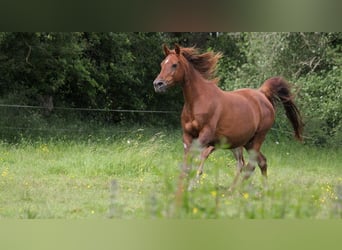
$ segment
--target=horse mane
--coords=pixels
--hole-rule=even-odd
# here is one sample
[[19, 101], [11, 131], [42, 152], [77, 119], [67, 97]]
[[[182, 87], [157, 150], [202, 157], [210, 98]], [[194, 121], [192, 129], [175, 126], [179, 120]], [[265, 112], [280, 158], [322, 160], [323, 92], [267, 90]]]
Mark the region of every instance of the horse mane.
[[218, 52], [218, 53], [211, 51], [204, 53], [200, 54], [197, 48], [193, 47], [186, 48], [184, 47], [180, 47], [180, 52], [188, 62], [192, 64], [192, 65], [205, 79], [213, 81], [213, 82], [217, 83], [219, 79], [216, 75], [217, 64], [219, 59], [222, 57], [222, 53]]

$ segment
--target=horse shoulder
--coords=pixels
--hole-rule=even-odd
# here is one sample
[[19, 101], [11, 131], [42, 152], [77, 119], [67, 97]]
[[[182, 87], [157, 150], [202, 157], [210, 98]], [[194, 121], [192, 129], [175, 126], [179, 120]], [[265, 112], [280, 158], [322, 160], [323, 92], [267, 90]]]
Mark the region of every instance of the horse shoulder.
[[215, 105], [210, 104], [202, 102], [195, 104], [193, 109], [187, 107], [183, 108], [182, 116], [181, 117], [182, 125], [184, 132], [191, 134], [196, 138], [204, 128], [208, 129], [212, 128], [213, 131], [215, 127], [218, 119], [218, 114], [221, 112], [217, 112], [220, 108]]
[[198, 123], [195, 121], [191, 111], [189, 107], [184, 106], [183, 109], [181, 116], [181, 124], [183, 129], [183, 133], [190, 135], [193, 137], [198, 135]]

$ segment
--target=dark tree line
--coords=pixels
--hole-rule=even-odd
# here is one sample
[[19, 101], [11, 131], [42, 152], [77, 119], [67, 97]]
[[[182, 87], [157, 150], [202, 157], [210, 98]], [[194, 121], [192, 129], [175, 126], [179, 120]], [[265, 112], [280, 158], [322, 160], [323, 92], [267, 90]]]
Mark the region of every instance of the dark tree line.
[[[220, 62], [218, 73], [221, 79], [220, 86], [228, 90], [244, 87], [258, 87], [268, 77], [281, 75], [297, 85], [299, 91], [298, 100], [307, 124], [306, 131], [315, 143], [322, 144], [332, 139], [336, 142], [342, 142], [341, 104], [342, 80], [342, 33], [221, 33], [217, 32], [187, 33], [167, 33], [159, 32], [149, 33], [133, 32], [119, 33], [75, 32], [69, 33], [51, 32], [0, 33], [0, 103], [45, 106], [47, 111], [43, 115], [48, 116], [57, 107], [76, 107], [110, 109], [173, 110], [180, 111], [182, 104], [182, 96], [179, 87], [165, 95], [156, 95], [153, 90], [152, 83], [160, 68], [159, 64], [163, 57], [161, 45], [178, 43], [184, 46], [196, 46], [204, 50], [222, 51], [224, 56]], [[114, 113], [106, 120], [110, 122], [118, 122], [127, 119], [125, 114]], [[276, 124], [281, 128], [286, 124]]]

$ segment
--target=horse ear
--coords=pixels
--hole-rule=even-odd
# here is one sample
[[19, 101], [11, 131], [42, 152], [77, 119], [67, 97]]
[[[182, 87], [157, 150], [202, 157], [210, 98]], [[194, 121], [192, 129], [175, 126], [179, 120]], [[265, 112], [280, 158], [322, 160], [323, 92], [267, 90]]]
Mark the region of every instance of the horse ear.
[[175, 46], [175, 50], [176, 54], [180, 55], [178, 54], [180, 54], [180, 49], [181, 51], [180, 45], [176, 43]]
[[164, 54], [165, 56], [169, 55], [170, 51], [166, 44], [163, 44], [163, 48]]

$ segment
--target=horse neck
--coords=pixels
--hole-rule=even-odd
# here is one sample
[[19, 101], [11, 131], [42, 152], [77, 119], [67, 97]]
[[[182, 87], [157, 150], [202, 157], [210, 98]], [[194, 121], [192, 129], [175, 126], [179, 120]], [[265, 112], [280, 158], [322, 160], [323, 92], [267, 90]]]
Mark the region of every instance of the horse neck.
[[192, 68], [191, 68], [189, 73], [186, 78], [185, 77], [184, 83], [182, 86], [185, 105], [190, 105], [191, 107], [193, 103], [198, 100], [201, 95], [205, 95], [210, 91], [217, 91], [218, 87], [213, 83], [208, 82], [208, 80], [204, 79], [200, 73]]

